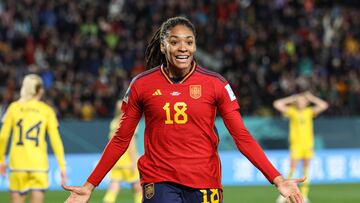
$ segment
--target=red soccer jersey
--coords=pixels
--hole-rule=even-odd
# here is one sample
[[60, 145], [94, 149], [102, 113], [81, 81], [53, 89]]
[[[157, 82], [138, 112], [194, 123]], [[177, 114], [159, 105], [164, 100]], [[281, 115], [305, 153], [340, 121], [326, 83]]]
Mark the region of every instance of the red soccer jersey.
[[123, 109], [124, 113], [120, 126], [115, 135], [106, 148], [100, 162], [88, 180], [92, 184], [97, 185], [124, 151], [127, 147], [136, 126], [142, 115], [145, 115], [145, 133], [144, 137], [145, 151], [144, 155], [139, 159], [138, 166], [141, 176], [141, 183], [148, 183], [168, 181], [195, 188], [221, 188], [221, 167], [217, 149], [219, 140], [214, 130], [214, 123], [217, 109], [222, 116], [227, 127], [234, 138], [237, 146], [264, 174], [271, 181], [279, 174], [266, 158], [261, 149], [245, 128], [238, 112], [239, 106], [228, 82], [218, 74], [207, 70], [194, 64], [190, 72], [178, 83], [173, 83], [166, 74], [163, 67], [157, 67], [141, 74], [134, 79], [124, 99]]

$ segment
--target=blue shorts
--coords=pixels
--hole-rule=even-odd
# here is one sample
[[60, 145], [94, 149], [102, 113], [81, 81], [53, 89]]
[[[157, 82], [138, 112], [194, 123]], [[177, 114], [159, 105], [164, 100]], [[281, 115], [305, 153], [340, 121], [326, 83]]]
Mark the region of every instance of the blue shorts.
[[142, 185], [143, 191], [143, 203], [222, 203], [222, 189], [197, 189], [184, 186], [175, 183], [167, 182], [162, 182], [160, 183], [151, 183]]

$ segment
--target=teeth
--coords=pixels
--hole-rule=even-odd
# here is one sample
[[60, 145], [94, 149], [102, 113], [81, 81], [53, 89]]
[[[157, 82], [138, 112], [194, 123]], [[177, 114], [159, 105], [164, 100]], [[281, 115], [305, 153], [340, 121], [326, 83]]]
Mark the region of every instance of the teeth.
[[187, 56], [176, 56], [176, 58], [183, 59], [187, 59], [189, 57]]

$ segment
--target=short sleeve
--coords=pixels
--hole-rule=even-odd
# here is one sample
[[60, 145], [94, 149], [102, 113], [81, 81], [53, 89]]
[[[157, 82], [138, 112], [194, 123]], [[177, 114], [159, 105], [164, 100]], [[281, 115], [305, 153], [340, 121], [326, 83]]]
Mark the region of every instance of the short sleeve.
[[227, 82], [219, 82], [215, 84], [216, 97], [216, 101], [218, 109], [221, 115], [224, 115], [229, 112], [240, 109], [239, 108], [239, 105], [236, 97], [229, 83]]

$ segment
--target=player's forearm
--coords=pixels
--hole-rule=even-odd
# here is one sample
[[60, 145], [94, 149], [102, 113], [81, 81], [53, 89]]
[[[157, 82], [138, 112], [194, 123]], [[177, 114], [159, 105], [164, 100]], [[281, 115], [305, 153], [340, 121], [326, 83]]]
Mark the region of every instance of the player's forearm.
[[58, 131], [54, 129], [51, 129], [49, 133], [50, 143], [56, 158], [59, 166], [61, 170], [65, 171], [66, 167], [65, 157], [64, 153], [64, 149], [63, 144]]
[[309, 101], [313, 103], [317, 106], [323, 109], [326, 109], [328, 106], [327, 102], [311, 94], [307, 97]]
[[5, 155], [6, 145], [5, 141], [1, 140], [0, 141], [0, 163], [5, 163]]
[[141, 118], [134, 118], [128, 117], [124, 115], [119, 126], [120, 126], [116, 132], [114, 137], [110, 141], [107, 145], [101, 157], [99, 162], [87, 180], [90, 183], [96, 186], [101, 182], [110, 169], [114, 166], [117, 161], [124, 153], [128, 147], [131, 140], [136, 127], [140, 119]]
[[88, 178], [87, 181], [95, 186], [99, 185], [105, 176], [115, 164], [116, 162], [126, 150], [128, 146], [125, 142], [122, 146], [118, 146], [114, 143], [114, 139], [112, 139], [108, 144], [105, 149], [100, 159], [100, 160], [93, 171]]
[[293, 95], [279, 99], [278, 99], [274, 101], [285, 105], [286, 105], [290, 104], [296, 101], [296, 96], [298, 95]]
[[313, 103], [315, 106], [313, 107], [314, 113], [315, 116], [321, 113], [327, 109], [328, 107], [328, 103], [325, 101], [313, 95], [309, 92], [305, 93], [305, 95], [309, 102]]
[[233, 111], [222, 117], [226, 126], [233, 138], [237, 147], [265, 176], [269, 181], [269, 183], [273, 181], [275, 177], [279, 176], [280, 174], [274, 167], [271, 163], [267, 158], [259, 144], [255, 140], [250, 134], [245, 127], [242, 120], [239, 112]]
[[271, 163], [266, 156], [264, 152], [258, 143], [255, 140], [247, 144], [237, 144], [237, 145], [239, 149], [249, 160], [253, 165], [261, 171], [271, 184], [275, 178], [276, 177], [280, 175], [280, 174]]
[[296, 96], [294, 95], [280, 99], [274, 101], [273, 104], [274, 108], [283, 113], [285, 112], [288, 105], [294, 103], [296, 100]]
[[9, 138], [10, 134], [10, 126], [7, 124], [3, 123], [0, 134], [0, 163], [4, 163], [5, 162], [5, 158], [6, 148]]

